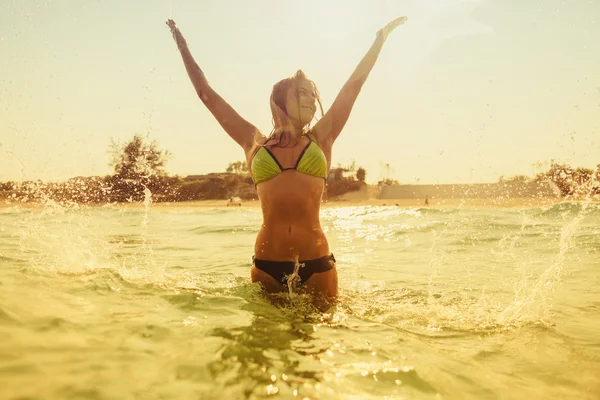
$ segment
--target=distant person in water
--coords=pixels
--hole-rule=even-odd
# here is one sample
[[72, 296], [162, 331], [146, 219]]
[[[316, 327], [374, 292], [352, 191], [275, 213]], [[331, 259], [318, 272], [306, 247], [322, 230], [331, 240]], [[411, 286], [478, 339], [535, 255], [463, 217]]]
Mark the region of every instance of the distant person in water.
[[[263, 222], [255, 242], [251, 278], [253, 282], [260, 282], [266, 291], [273, 293], [287, 290], [292, 285], [300, 292], [321, 295], [332, 301], [338, 295], [338, 280], [335, 261], [320, 223], [320, 205], [331, 162], [332, 147], [347, 121], [355, 101], [377, 58], [384, 43], [391, 32], [406, 21], [406, 16], [392, 21], [377, 32], [375, 41], [339, 93], [328, 111], [324, 114], [316, 85], [299, 69], [293, 77], [280, 80], [272, 89], [270, 104], [274, 126], [269, 136], [265, 136], [252, 124], [240, 116], [210, 85], [204, 73], [196, 63], [182, 34], [172, 19], [167, 22], [182, 57], [186, 70], [198, 96], [230, 137], [242, 147], [261, 203]], [[323, 118], [310, 127], [318, 104]]]
[[425, 201], [424, 205], [427, 206], [429, 206], [428, 196], [426, 195]]

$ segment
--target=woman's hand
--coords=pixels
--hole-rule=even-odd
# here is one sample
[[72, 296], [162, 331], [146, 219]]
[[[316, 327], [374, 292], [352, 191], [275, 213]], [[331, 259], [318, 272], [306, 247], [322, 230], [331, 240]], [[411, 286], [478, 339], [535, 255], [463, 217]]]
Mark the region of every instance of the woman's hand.
[[177, 45], [180, 50], [187, 47], [187, 44], [183, 36], [173, 20], [172, 19], [168, 19], [166, 23], [169, 27], [175, 41]]
[[407, 17], [406, 16], [402, 16], [402, 17], [397, 18], [389, 23], [383, 28], [378, 31], [377, 33], [377, 37], [380, 37], [385, 41], [390, 33], [397, 27], [407, 21]]

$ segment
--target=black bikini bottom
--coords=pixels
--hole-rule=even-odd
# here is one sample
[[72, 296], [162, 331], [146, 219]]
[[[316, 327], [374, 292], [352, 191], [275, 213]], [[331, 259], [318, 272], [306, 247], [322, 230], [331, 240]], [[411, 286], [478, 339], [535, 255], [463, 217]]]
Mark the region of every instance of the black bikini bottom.
[[[256, 259], [253, 255], [253, 265], [260, 270], [268, 274], [283, 285], [285, 285], [290, 275], [294, 272], [295, 262], [291, 261], [275, 261]], [[331, 270], [335, 265], [335, 259], [332, 253], [330, 255], [315, 259], [303, 261], [298, 261], [301, 265], [298, 272], [300, 279], [300, 285], [304, 284], [314, 273], [319, 273]]]

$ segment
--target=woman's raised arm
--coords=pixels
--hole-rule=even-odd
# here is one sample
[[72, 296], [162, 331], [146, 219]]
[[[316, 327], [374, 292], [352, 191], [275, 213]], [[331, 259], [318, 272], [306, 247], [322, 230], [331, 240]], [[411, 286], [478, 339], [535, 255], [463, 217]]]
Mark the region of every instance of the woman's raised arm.
[[330, 142], [331, 145], [336, 140], [347, 121], [356, 99], [361, 89], [376, 61], [383, 45], [389, 34], [398, 26], [404, 23], [408, 19], [405, 17], [399, 17], [389, 23], [383, 28], [377, 32], [376, 39], [369, 50], [360, 62], [348, 80], [344, 85], [335, 99], [331, 107], [313, 128], [313, 132], [320, 143]]
[[191, 53], [183, 36], [173, 20], [169, 19], [167, 23], [180, 52], [187, 72], [190, 79], [198, 96], [228, 134], [233, 139], [246, 151], [252, 148], [254, 143], [255, 135], [261, 135], [257, 128], [243, 118], [217, 93], [211, 88], [203, 72], [195, 61]]

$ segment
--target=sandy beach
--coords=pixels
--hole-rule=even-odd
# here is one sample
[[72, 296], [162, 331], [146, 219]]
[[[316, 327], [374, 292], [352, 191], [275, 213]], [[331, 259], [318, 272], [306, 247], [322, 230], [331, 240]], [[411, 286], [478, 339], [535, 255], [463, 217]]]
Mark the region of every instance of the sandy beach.
[[[545, 207], [566, 201], [561, 199], [542, 198], [538, 199], [526, 198], [511, 198], [507, 199], [497, 198], [487, 199], [444, 199], [440, 200], [430, 199], [428, 208], [466, 208], [471, 209], [484, 208], [516, 208]], [[331, 200], [322, 202], [322, 208], [368, 206], [380, 207], [384, 206], [395, 207], [416, 208], [425, 207], [424, 201], [416, 199], [371, 199], [367, 200]], [[200, 200], [196, 201], [170, 202], [152, 202], [150, 207], [158, 209], [183, 209], [206, 208], [260, 208], [260, 202], [256, 200], [243, 201], [241, 206], [230, 206], [226, 200]], [[0, 200], [0, 208], [20, 207], [35, 208], [45, 206], [41, 203], [31, 202], [23, 203], [12, 201]], [[102, 207], [129, 207], [136, 208], [146, 206], [142, 203], [114, 203], [95, 206]]]
[[[496, 198], [491, 198], [487, 199], [441, 199], [443, 200], [429, 199], [429, 208], [466, 208], [470, 209], [483, 208], [514, 208], [547, 207], [564, 201], [563, 199], [547, 198], [534, 199], [530, 198], [510, 198], [506, 199]], [[424, 207], [424, 201], [419, 199], [370, 199], [366, 200], [331, 200], [322, 202], [322, 208], [337, 207], [345, 207], [368, 206], [380, 207], [385, 206], [395, 207], [416, 208]], [[168, 203], [153, 203], [152, 208], [216, 208], [223, 207], [228, 208], [232, 207], [253, 208], [260, 208], [260, 203], [258, 200], [242, 202], [242, 206], [228, 206], [227, 201], [223, 200], [207, 200], [203, 201], [199, 201]]]

